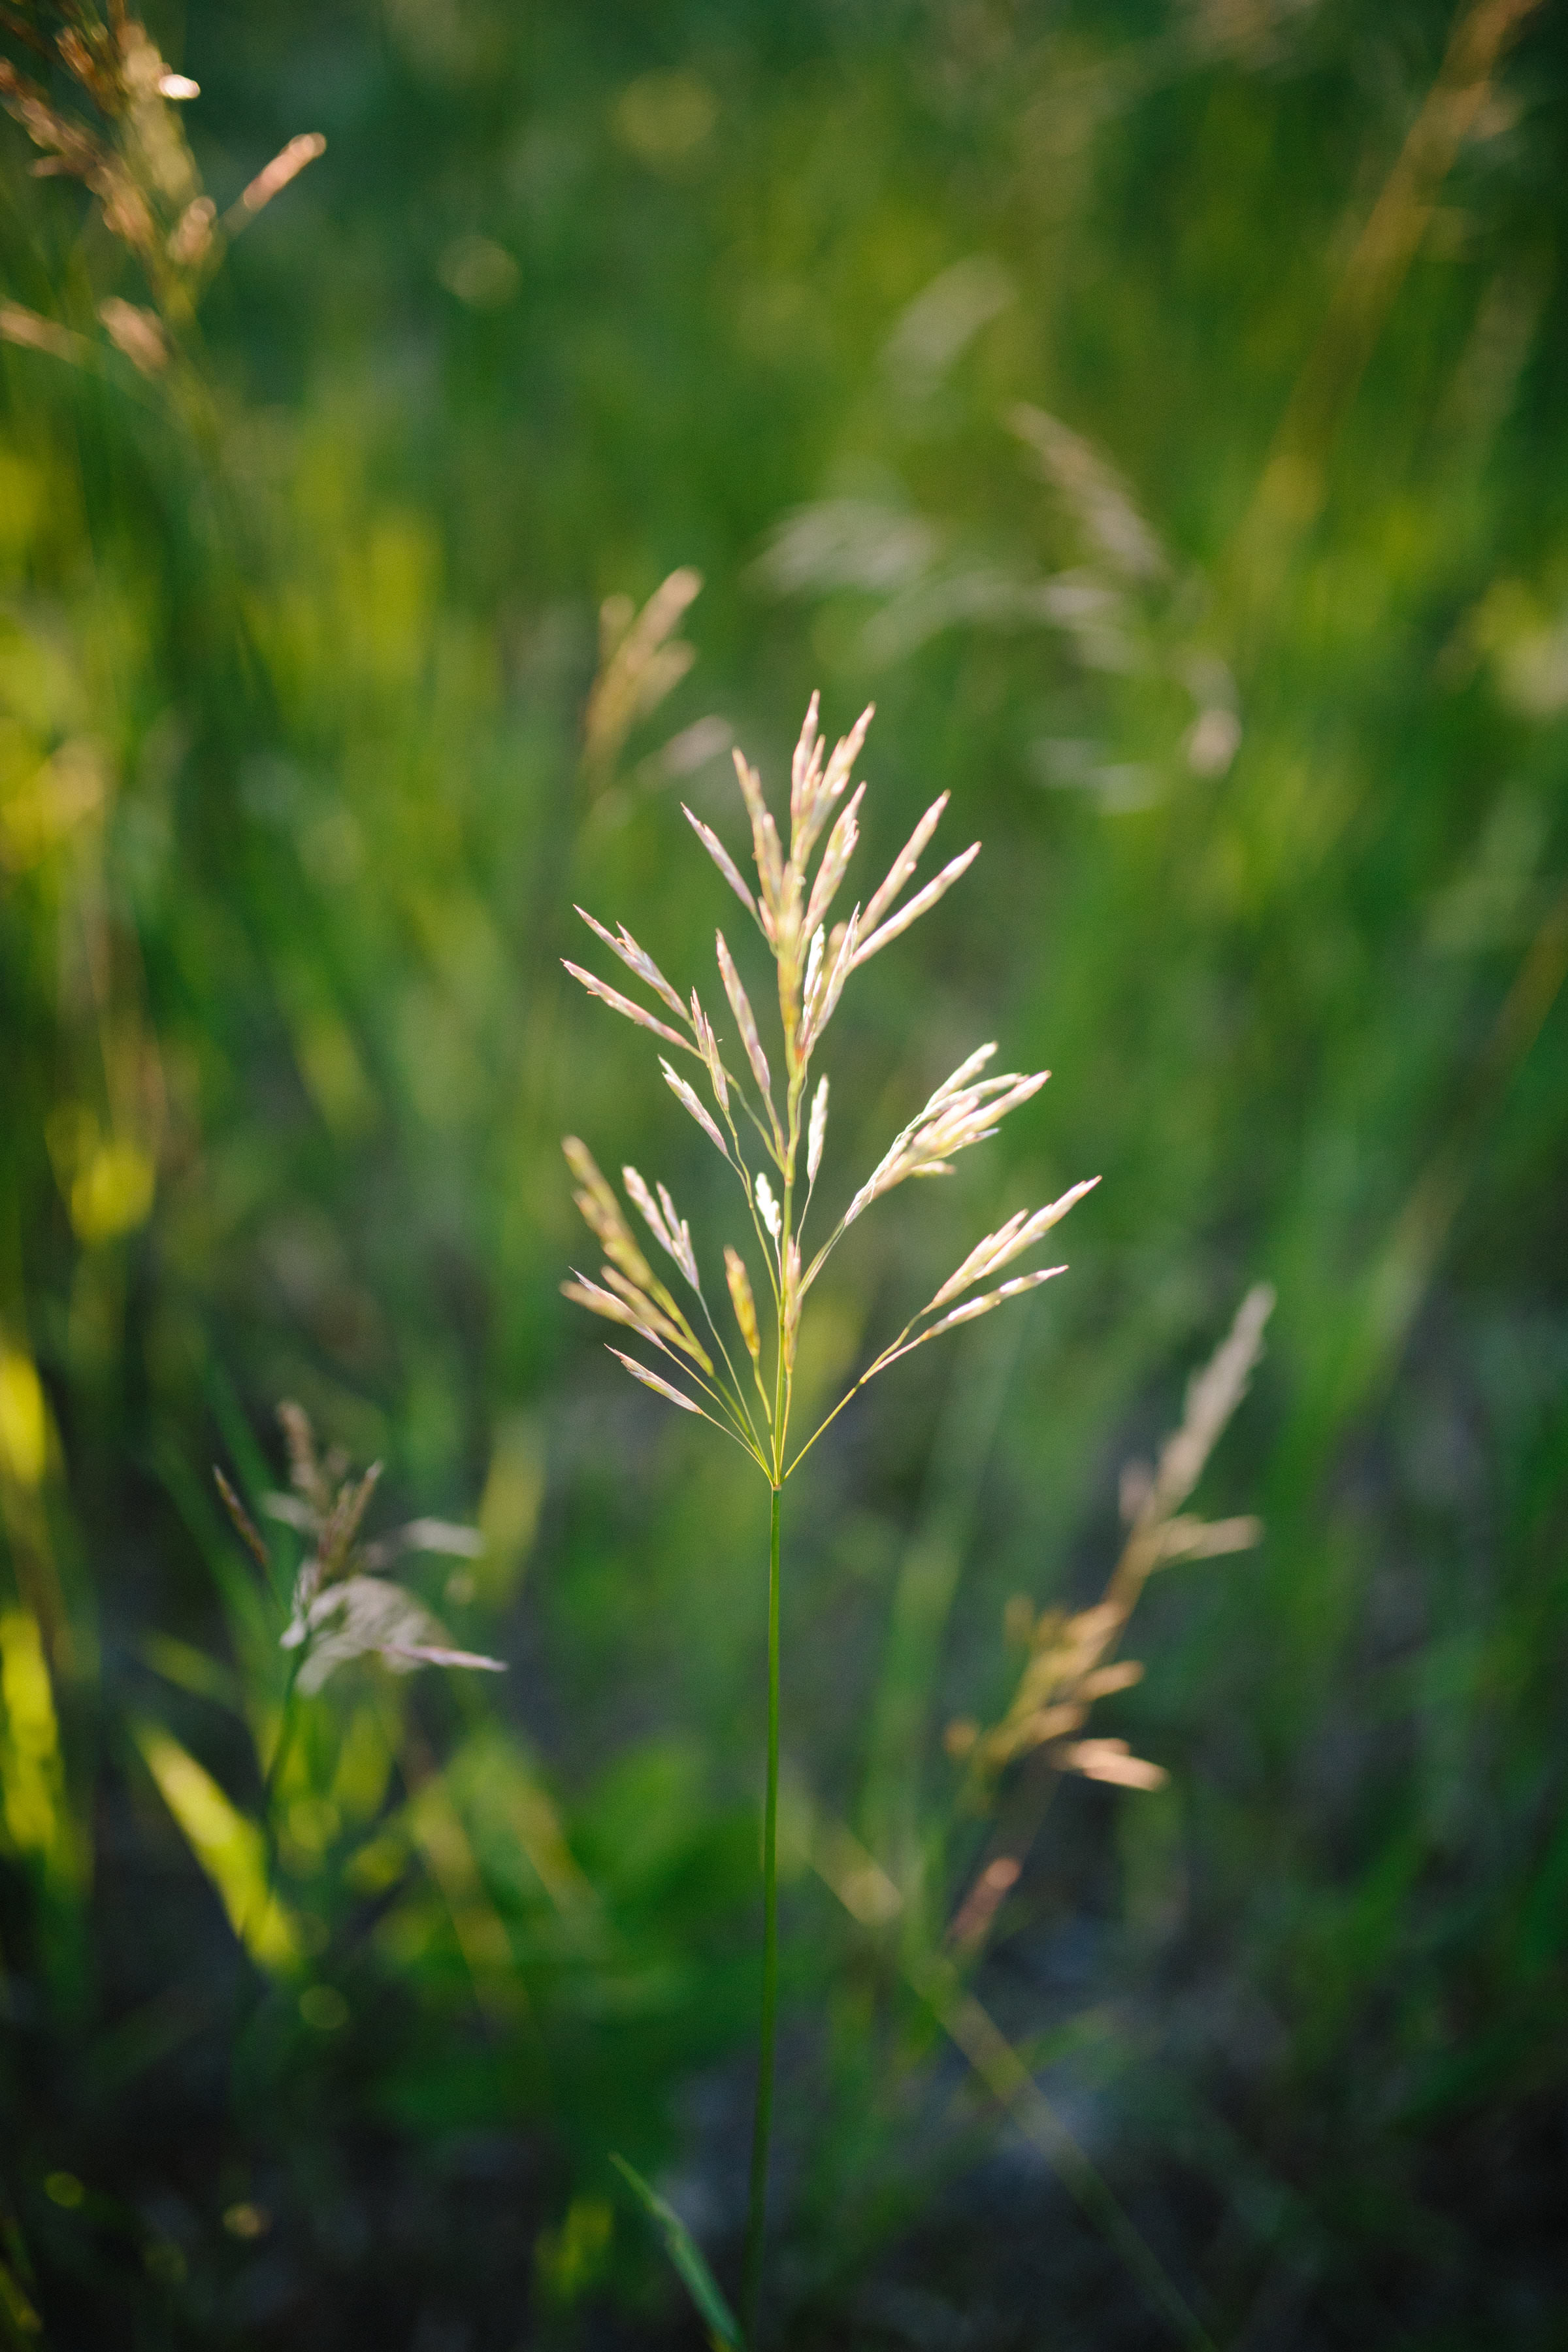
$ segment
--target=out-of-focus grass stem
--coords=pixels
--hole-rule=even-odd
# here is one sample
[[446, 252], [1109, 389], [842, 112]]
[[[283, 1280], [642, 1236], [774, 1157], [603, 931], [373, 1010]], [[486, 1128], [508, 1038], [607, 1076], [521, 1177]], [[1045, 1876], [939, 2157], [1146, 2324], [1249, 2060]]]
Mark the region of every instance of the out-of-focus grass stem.
[[262, 1826], [264, 1841], [264, 1902], [271, 1899], [276, 1871], [279, 1844], [276, 1800], [292, 1742], [298, 1717], [297, 1686], [300, 1673], [310, 1652], [309, 1640], [289, 1656], [277, 1738], [264, 1779], [262, 1796]]

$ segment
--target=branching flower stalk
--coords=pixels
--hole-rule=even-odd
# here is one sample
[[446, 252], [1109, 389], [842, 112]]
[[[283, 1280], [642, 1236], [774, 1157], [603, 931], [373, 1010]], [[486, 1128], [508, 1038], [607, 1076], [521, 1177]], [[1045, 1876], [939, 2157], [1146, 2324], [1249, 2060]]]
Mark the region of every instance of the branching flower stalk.
[[[264, 1778], [263, 1817], [269, 1889], [276, 1843], [274, 1801], [292, 1739], [298, 1700], [317, 1695], [338, 1666], [371, 1655], [394, 1673], [408, 1674], [426, 1664], [500, 1673], [502, 1661], [452, 1647], [439, 1623], [423, 1603], [384, 1572], [399, 1558], [423, 1552], [473, 1559], [484, 1549], [478, 1530], [431, 1518], [414, 1520], [374, 1540], [362, 1536], [363, 1521], [382, 1474], [379, 1462], [356, 1478], [335, 1450], [321, 1457], [309, 1417], [296, 1402], [285, 1402], [278, 1407], [289, 1460], [289, 1491], [270, 1493], [262, 1501], [266, 1515], [296, 1529], [309, 1547], [295, 1577], [289, 1615], [279, 1644], [289, 1655], [278, 1728]], [[228, 1517], [269, 1587], [274, 1578], [269, 1549], [229, 1480], [215, 1465], [214, 1479]]]
[[[205, 190], [180, 120], [180, 109], [201, 96], [197, 83], [167, 66], [149, 31], [117, 0], [0, 0], [0, 107], [17, 122], [37, 153], [32, 174], [77, 180], [95, 197], [103, 226], [135, 264], [151, 305], [111, 293], [97, 303], [97, 320], [109, 341], [146, 378], [164, 377], [200, 422], [207, 412], [190, 350], [197, 310], [229, 245], [284, 188], [325, 151], [325, 138], [315, 132], [293, 136], [222, 212]], [[97, 366], [103, 348], [74, 328], [6, 299], [0, 301], [0, 341], [40, 351], [79, 366]], [[73, 85], [74, 106], [56, 100], [59, 81]]]
[[[814, 695], [792, 762], [787, 852], [756, 772], [736, 752], [736, 772], [751, 826], [755, 891], [717, 835], [688, 808], [686, 817], [762, 938], [776, 969], [778, 1075], [722, 929], [716, 933], [717, 974], [732, 1026], [730, 1057], [697, 990], [686, 1001], [623, 925], [613, 932], [580, 908], [577, 913], [658, 1010], [570, 961], [565, 967], [587, 991], [661, 1041], [664, 1080], [731, 1171], [742, 1197], [770, 1315], [765, 1340], [749, 1259], [727, 1243], [722, 1260], [732, 1330], [726, 1339], [721, 1300], [700, 1266], [689, 1228], [662, 1182], [650, 1187], [634, 1167], [622, 1171], [626, 1198], [695, 1303], [689, 1310], [649, 1263], [617, 1198], [581, 1139], [564, 1139], [578, 1205], [605, 1256], [596, 1279], [576, 1271], [564, 1294], [637, 1337], [668, 1369], [612, 1349], [632, 1376], [679, 1408], [708, 1420], [754, 1462], [771, 1488], [763, 2016], [742, 2307], [745, 2337], [754, 2344], [763, 2240], [777, 1994], [776, 1821], [778, 1780], [780, 1508], [783, 1487], [816, 1441], [868, 1382], [914, 1349], [1065, 1272], [1058, 1264], [994, 1280], [1033, 1250], [1098, 1179], [1076, 1184], [1048, 1205], [1016, 1213], [978, 1242], [951, 1276], [877, 1356], [801, 1444], [791, 1435], [795, 1369], [804, 1304], [832, 1253], [862, 1214], [907, 1179], [949, 1175], [960, 1152], [994, 1136], [1003, 1118], [1038, 1092], [1049, 1072], [989, 1074], [994, 1044], [971, 1053], [899, 1133], [819, 1245], [807, 1256], [805, 1233], [824, 1160], [831, 1097], [827, 1075], [813, 1076], [819, 1047], [852, 974], [934, 907], [975, 859], [976, 841], [910, 897], [905, 896], [947, 804], [945, 792], [931, 805], [871, 897], [833, 919], [857, 846], [864, 783], [849, 788], [872, 710], [827, 754]], [[697, 1065], [689, 1077], [671, 1055]]]
[[1252, 1515], [1207, 1521], [1184, 1508], [1263, 1352], [1263, 1332], [1275, 1302], [1272, 1288], [1259, 1283], [1245, 1295], [1226, 1339], [1188, 1385], [1183, 1421], [1162, 1445], [1155, 1464], [1129, 1463], [1122, 1471], [1121, 1503], [1127, 1538], [1099, 1601], [1079, 1612], [1037, 1611], [1026, 1595], [1015, 1595], [1004, 1613], [1008, 1640], [1026, 1652], [1023, 1670], [1003, 1718], [987, 1730], [964, 1718], [949, 1724], [945, 1742], [951, 1756], [968, 1764], [968, 1799], [986, 1811], [1000, 1780], [1026, 1760], [1046, 1770], [1025, 1775], [986, 1857], [952, 1916], [946, 1938], [950, 1953], [968, 1963], [977, 1957], [1004, 1899], [1016, 1883], [1056, 1775], [1070, 1773], [1134, 1790], [1158, 1790], [1168, 1779], [1163, 1768], [1131, 1753], [1123, 1738], [1080, 1736], [1097, 1702], [1142, 1680], [1142, 1664], [1114, 1655], [1150, 1576], [1174, 1562], [1225, 1557], [1249, 1549], [1262, 1540], [1263, 1523]]

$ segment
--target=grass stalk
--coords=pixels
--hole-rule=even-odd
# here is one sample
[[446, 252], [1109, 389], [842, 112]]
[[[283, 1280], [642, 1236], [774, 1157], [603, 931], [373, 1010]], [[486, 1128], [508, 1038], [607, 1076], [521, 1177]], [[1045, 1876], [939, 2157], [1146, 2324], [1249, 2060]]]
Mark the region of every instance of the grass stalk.
[[[814, 696], [792, 762], [787, 854], [758, 776], [737, 750], [735, 770], [752, 827], [759, 898], [714, 832], [687, 810], [695, 832], [765, 941], [773, 963], [784, 1052], [783, 1116], [751, 999], [721, 931], [714, 938], [720, 980], [749, 1080], [725, 1061], [718, 1034], [695, 989], [687, 1002], [623, 925], [616, 934], [582, 908], [584, 923], [661, 1008], [658, 1013], [572, 961], [564, 967], [590, 993], [702, 1068], [713, 1110], [665, 1055], [659, 1059], [666, 1082], [738, 1181], [767, 1285], [759, 1294], [742, 1252], [724, 1243], [725, 1281], [762, 1421], [711, 1319], [689, 1227], [665, 1186], [624, 1167], [625, 1195], [697, 1301], [724, 1363], [721, 1373], [675, 1294], [647, 1261], [613, 1190], [579, 1137], [563, 1139], [579, 1209], [605, 1257], [597, 1281], [575, 1270], [564, 1294], [658, 1351], [685, 1385], [614, 1347], [618, 1360], [641, 1384], [720, 1429], [751, 1454], [771, 1490], [763, 2011], [741, 2315], [745, 2345], [755, 2347], [763, 2254], [776, 2036], [781, 1488], [816, 1437], [790, 1459], [789, 1438], [797, 1345], [805, 1300], [829, 1254], [872, 1202], [912, 1176], [949, 1175], [956, 1154], [994, 1136], [1003, 1117], [1035, 1096], [1049, 1073], [984, 1075], [997, 1047], [986, 1043], [970, 1054], [900, 1132], [805, 1268], [801, 1233], [816, 1186], [827, 1134], [828, 1076], [811, 1087], [811, 1059], [853, 971], [935, 904], [971, 865], [980, 845], [973, 843], [895, 912], [947, 801], [933, 802], [879, 887], [841, 922], [829, 921], [857, 842], [863, 783], [843, 803], [871, 711], [828, 754]], [[1037, 1244], [1098, 1178], [1031, 1212], [1022, 1208], [973, 1247], [959, 1267], [870, 1363], [817, 1427], [818, 1437], [875, 1376], [902, 1356], [1065, 1271], [1051, 1265], [979, 1289]], [[770, 1394], [756, 1308], [759, 1295], [772, 1299], [777, 1327]], [[741, 1111], [760, 1141], [767, 1167], [754, 1167], [742, 1148]], [[945, 1596], [920, 1645], [922, 1670], [945, 1613]], [[696, 2255], [686, 2248], [677, 2261], [685, 2277]]]
[[768, 1727], [763, 1862], [764, 1914], [762, 2019], [741, 2315], [746, 2345], [754, 2348], [765, 2234], [766, 2193], [773, 2101], [777, 2006], [777, 1809], [779, 1773], [779, 1615], [781, 1487], [772, 1487], [768, 1612]]

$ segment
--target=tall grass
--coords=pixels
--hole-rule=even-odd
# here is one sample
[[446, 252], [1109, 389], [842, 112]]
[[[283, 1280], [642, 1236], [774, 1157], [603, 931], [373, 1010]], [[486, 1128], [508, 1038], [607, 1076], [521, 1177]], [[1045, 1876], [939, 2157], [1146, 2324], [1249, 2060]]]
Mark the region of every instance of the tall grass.
[[[13, 5], [0, 47], [92, 170], [135, 175], [139, 121], [186, 143], [178, 203], [155, 193], [156, 253], [4, 121], [0, 350], [0, 2300], [58, 2336], [500, 2342], [668, 2317], [604, 2164], [614, 2147], [739, 2273], [755, 2042], [758, 1478], [695, 1417], [595, 1377], [554, 1294], [567, 1250], [554, 1137], [658, 1171], [695, 1234], [745, 1257], [773, 1401], [770, 1263], [734, 1176], [559, 980], [569, 899], [656, 910], [661, 966], [708, 969], [713, 912], [672, 845], [671, 797], [725, 832], [720, 755], [875, 684], [878, 872], [944, 786], [989, 853], [928, 922], [875, 958], [837, 1024], [822, 1193], [832, 1214], [969, 1041], [1054, 1061], [1049, 1115], [875, 1204], [810, 1295], [795, 1387], [800, 1438], [986, 1231], [1103, 1169], [1071, 1280], [904, 1362], [840, 1414], [791, 1486], [778, 1607], [784, 1734], [770, 2330], [813, 2345], [1551, 2340], [1562, 2259], [1563, 519], [1554, 486], [1567, 177], [1549, 12], [1397, 0], [1390, 10], [623, 11], [442, 7], [149, 17], [160, 67], [203, 89], [101, 108], [55, 39], [93, 12]], [[372, 1655], [296, 1707], [268, 1803], [300, 1546], [280, 1522], [269, 1592], [195, 1470], [220, 1454], [253, 1507], [287, 1471], [256, 1445], [280, 1394], [358, 1461], [384, 1463], [392, 1522], [437, 1512], [484, 1530], [474, 1559], [409, 1555], [397, 1580], [505, 1677], [393, 1675]], [[1186, 1370], [1265, 1276], [1279, 1296], [1256, 1402], [1163, 1522], [1143, 1519]], [[214, 234], [303, 121], [331, 137], [181, 308], [167, 240], [210, 191]], [[1247, 1567], [1143, 1575], [1160, 1527], [1257, 1510]], [[1149, 1672], [1091, 1648], [1120, 1551], [1139, 1583]], [[770, 1469], [767, 1410], [710, 1252], [701, 1266]], [[1068, 1745], [1161, 1787], [1063, 1780]], [[784, 1066], [743, 945], [725, 919], [775, 1074]]]
[[[682, 1376], [678, 1386], [639, 1360], [612, 1350], [635, 1378], [683, 1410], [704, 1418], [748, 1454], [770, 1486], [762, 2018], [742, 2309], [746, 2342], [756, 2342], [763, 2264], [777, 2022], [781, 1505], [784, 1484], [849, 1401], [900, 1357], [1066, 1271], [1063, 1265], [1037, 1268], [982, 1293], [977, 1286], [1033, 1250], [1098, 1180], [1087, 1180], [1034, 1213], [1021, 1210], [981, 1240], [803, 1441], [791, 1438], [796, 1360], [807, 1296], [847, 1232], [873, 1203], [910, 1178], [948, 1176], [959, 1152], [994, 1135], [1003, 1118], [1037, 1094], [1049, 1074], [981, 1076], [997, 1049], [989, 1044], [972, 1051], [903, 1128], [808, 1258], [804, 1237], [826, 1151], [830, 1093], [826, 1071], [810, 1087], [814, 1059], [853, 973], [935, 906], [974, 861], [977, 843], [952, 858], [912, 897], [904, 897], [946, 806], [946, 793], [931, 804], [875, 891], [837, 923], [830, 920], [857, 848], [864, 783], [848, 792], [871, 712], [827, 753], [814, 696], [792, 761], [787, 855], [758, 774], [737, 751], [734, 766], [751, 825], [756, 896], [717, 835], [687, 809], [688, 821], [764, 942], [772, 960], [784, 1060], [777, 1087], [750, 999], [721, 929], [716, 935], [718, 970], [747, 1075], [731, 1066], [695, 988], [688, 1004], [624, 926], [614, 935], [589, 914], [583, 919], [680, 1028], [572, 962], [565, 967], [593, 994], [701, 1066], [713, 1110], [665, 1057], [664, 1079], [736, 1179], [773, 1309], [767, 1375], [753, 1289], [744, 1256], [724, 1242], [724, 1272], [745, 1378], [710, 1309], [691, 1231], [661, 1182], [655, 1196], [635, 1167], [622, 1171], [627, 1197], [694, 1297], [719, 1361], [637, 1246], [614, 1193], [579, 1139], [565, 1140], [579, 1207], [607, 1257], [597, 1283], [578, 1275], [565, 1294], [657, 1349]], [[1082, 1769], [1115, 1777], [1092, 1742], [1064, 1751]]]

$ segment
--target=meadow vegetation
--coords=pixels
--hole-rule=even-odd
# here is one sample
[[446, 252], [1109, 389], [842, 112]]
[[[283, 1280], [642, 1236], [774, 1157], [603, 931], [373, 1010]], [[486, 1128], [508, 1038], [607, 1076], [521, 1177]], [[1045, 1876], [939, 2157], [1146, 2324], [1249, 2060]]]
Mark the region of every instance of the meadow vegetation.
[[[1050, 1248], [1071, 1270], [860, 1387], [791, 1478], [778, 1585], [777, 2061], [761, 2344], [805, 2347], [1544, 2346], [1561, 2328], [1568, 1952], [1568, 1274], [1560, 1195], [1568, 1124], [1568, 538], [1563, 26], [1531, 0], [1075, 0], [626, 5], [396, 0], [128, 9], [8, 0], [0, 14], [0, 2346], [493, 2347], [691, 2344], [742, 2288], [760, 1994], [770, 1528], [784, 1380], [802, 1443], [988, 1235], [1010, 1279], [1021, 1217], [1099, 1176]], [[877, 702], [835, 804], [869, 780], [836, 921], [876, 889], [932, 803], [983, 857], [856, 980], [835, 1015], [826, 1151], [790, 1045], [745, 1190], [634, 1034], [561, 968], [634, 986], [572, 910], [623, 919], [684, 1006], [636, 991], [706, 1118], [752, 1060], [741, 1006], [776, 955], [786, 1032], [854, 934], [764, 938], [710, 989], [715, 930], [741, 915], [679, 813], [739, 855], [736, 746], [773, 799], [814, 690], [829, 741]], [[679, 1268], [688, 1226], [738, 1370], [733, 1448], [624, 1375], [561, 1288], [583, 1246], [562, 1135], [631, 1323], [700, 1371], [712, 1342], [652, 1275], [598, 1169], [641, 1171], [631, 1202]], [[1052, 1081], [987, 1146], [859, 1218], [789, 1329], [792, 1164], [823, 1176], [823, 1233], [988, 1038]]]

